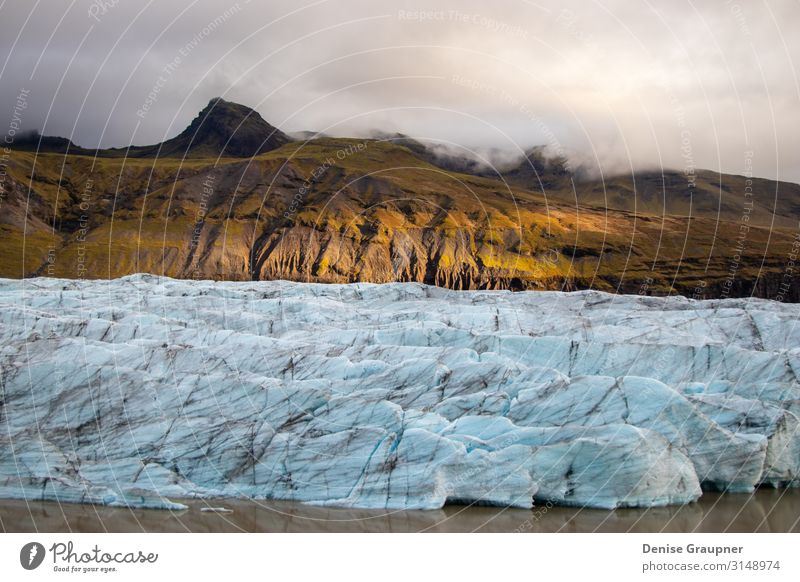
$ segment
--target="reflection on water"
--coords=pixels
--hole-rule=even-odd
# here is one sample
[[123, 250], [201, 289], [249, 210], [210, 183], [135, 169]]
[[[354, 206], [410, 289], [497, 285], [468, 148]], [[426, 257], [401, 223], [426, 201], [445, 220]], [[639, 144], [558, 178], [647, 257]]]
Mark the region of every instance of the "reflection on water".
[[[191, 508], [181, 512], [111, 508], [85, 505], [0, 500], [0, 529], [7, 532], [139, 532], [420, 532], [516, 532], [661, 532], [800, 532], [800, 490], [760, 489], [754, 495], [706, 493], [699, 502], [686, 506], [646, 509], [622, 509], [613, 511], [545, 506], [529, 510], [468, 506], [451, 506], [435, 511], [386, 511], [321, 508], [290, 502], [266, 501], [185, 501]], [[216, 513], [200, 510], [205, 507], [224, 507], [232, 509], [233, 513]]]

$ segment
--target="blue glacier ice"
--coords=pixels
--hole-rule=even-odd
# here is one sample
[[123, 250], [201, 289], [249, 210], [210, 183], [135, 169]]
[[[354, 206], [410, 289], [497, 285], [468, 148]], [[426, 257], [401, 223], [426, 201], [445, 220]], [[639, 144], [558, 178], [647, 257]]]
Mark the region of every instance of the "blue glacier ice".
[[680, 297], [656, 298], [599, 293], [454, 291], [417, 284], [321, 285], [278, 281], [238, 283], [181, 280], [141, 275], [109, 281], [38, 279], [0, 281], [0, 497], [86, 502], [121, 506], [181, 508], [169, 498], [251, 497], [365, 508], [437, 508], [451, 501], [522, 507], [550, 503], [608, 508], [692, 502], [705, 490], [750, 491], [760, 485], [793, 486], [800, 482], [799, 383], [800, 351], [799, 307], [756, 299], [695, 301]]

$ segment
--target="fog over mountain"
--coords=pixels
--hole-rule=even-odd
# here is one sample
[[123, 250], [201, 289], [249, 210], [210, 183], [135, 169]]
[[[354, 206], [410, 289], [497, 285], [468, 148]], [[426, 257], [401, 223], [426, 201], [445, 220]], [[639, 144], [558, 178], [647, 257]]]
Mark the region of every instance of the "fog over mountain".
[[[752, 3], [720, 2], [563, 2], [515, 0], [501, 3], [443, 0], [433, 9], [414, 2], [317, 0], [256, 2], [81, 0], [68, 4], [11, 0], [2, 4], [0, 23], [0, 102], [4, 134], [12, 125], [66, 137], [86, 148], [152, 144], [177, 135], [213, 96], [251, 105], [270, 123], [287, 132], [320, 131], [330, 135], [368, 135], [377, 130], [436, 140], [444, 146], [503, 152], [502, 160], [541, 144], [577, 165], [613, 172], [664, 167], [679, 169], [702, 168], [800, 182], [800, 85], [795, 70], [800, 51], [800, 14], [794, 1]], [[24, 107], [14, 107], [23, 89]]]

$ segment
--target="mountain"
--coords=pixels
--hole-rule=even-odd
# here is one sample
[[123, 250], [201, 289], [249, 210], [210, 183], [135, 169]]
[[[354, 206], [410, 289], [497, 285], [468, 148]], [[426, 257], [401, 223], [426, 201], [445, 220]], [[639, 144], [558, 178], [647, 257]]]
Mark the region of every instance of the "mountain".
[[[107, 278], [142, 272], [174, 277], [230, 280], [275, 279], [325, 282], [418, 281], [456, 289], [593, 289], [648, 295], [683, 294], [697, 297], [756, 296], [798, 301], [790, 257], [796, 255], [797, 186], [755, 179], [760, 193], [779, 187], [778, 206], [788, 214], [776, 218], [766, 197], [742, 219], [743, 177], [701, 172], [703, 205], [695, 192], [691, 216], [684, 212], [682, 186], [661, 176], [620, 177], [604, 182], [577, 180], [563, 168], [530, 152], [526, 163], [547, 174], [541, 184], [530, 184], [531, 174], [507, 169], [510, 180], [443, 169], [413, 146], [382, 139], [316, 138], [307, 143], [293, 142], [246, 108], [214, 100], [181, 135], [158, 146], [135, 149], [139, 155], [123, 159], [117, 150], [105, 150], [97, 157], [14, 150], [9, 154], [0, 217], [0, 239], [4, 246], [0, 267], [0, 277], [54, 276], [74, 278]], [[634, 213], [623, 195], [626, 189], [667, 201], [666, 209], [638, 204]], [[601, 205], [600, 192], [617, 193], [621, 209]]]
[[260, 114], [248, 107], [217, 98], [211, 100], [207, 105], [181, 134], [158, 145], [141, 148], [134, 148], [134, 157], [214, 157], [218, 156], [233, 157], [250, 157], [272, 150], [292, 141], [288, 136], [265, 121]]
[[527, 151], [519, 164], [501, 172], [502, 178], [511, 184], [536, 191], [537, 190], [555, 192], [569, 191], [572, 177], [567, 160], [562, 157], [548, 157], [544, 147], [538, 146]]
[[596, 178], [589, 177], [583, 168], [570, 169], [567, 159], [559, 156], [549, 156], [545, 147], [539, 146], [530, 149], [516, 163], [489, 167], [468, 156], [441, 154], [429, 146], [402, 136], [393, 140], [404, 145], [432, 164], [447, 170], [500, 179], [515, 187], [540, 192], [552, 200], [560, 200], [581, 207], [605, 208], [655, 216], [698, 216], [737, 221], [746, 213], [748, 224], [797, 228], [800, 212], [800, 185], [741, 175], [731, 175], [705, 170], [695, 171], [691, 177], [677, 170], [641, 170], [631, 174], [617, 174]]
[[[416, 156], [432, 165], [450, 172], [464, 173], [484, 177], [497, 178], [502, 176], [497, 167], [493, 167], [477, 157], [474, 153], [466, 154], [464, 150], [433, 142], [423, 142], [401, 133], [374, 132], [369, 136], [382, 141], [386, 141], [409, 148]], [[501, 169], [506, 169], [503, 165]]]
[[746, 213], [748, 224], [797, 228], [800, 215], [800, 185], [741, 175], [731, 175], [705, 170], [696, 170], [691, 177], [673, 169], [638, 171], [632, 174], [606, 176], [601, 179], [588, 179], [578, 171], [574, 175], [570, 172], [563, 158], [548, 158], [542, 148], [532, 148], [519, 165], [501, 173], [503, 179], [516, 186], [545, 193], [549, 196], [583, 207], [606, 208], [656, 216], [699, 216], [739, 222]]
[[292, 141], [290, 137], [265, 121], [258, 112], [248, 107], [214, 97], [182, 133], [160, 144], [95, 150], [80, 147], [63, 137], [42, 137], [36, 132], [27, 134], [15, 144], [15, 149], [53, 153], [107, 157], [152, 158], [160, 157], [181, 158], [250, 157], [275, 149]]
[[612, 209], [654, 216], [699, 216], [739, 222], [746, 213], [748, 224], [797, 228], [800, 215], [800, 185], [741, 175], [728, 175], [706, 170], [698, 170], [690, 177], [679, 171], [666, 169], [638, 171], [634, 173], [591, 178], [581, 167], [571, 171], [567, 158], [548, 155], [547, 149], [541, 145], [531, 148], [514, 164], [496, 162], [493, 168], [471, 156], [462, 155], [415, 140], [401, 134], [386, 134], [379, 137], [409, 148], [419, 157], [438, 167], [450, 171], [503, 180], [511, 186], [541, 193], [554, 201], [562, 201], [584, 208]]

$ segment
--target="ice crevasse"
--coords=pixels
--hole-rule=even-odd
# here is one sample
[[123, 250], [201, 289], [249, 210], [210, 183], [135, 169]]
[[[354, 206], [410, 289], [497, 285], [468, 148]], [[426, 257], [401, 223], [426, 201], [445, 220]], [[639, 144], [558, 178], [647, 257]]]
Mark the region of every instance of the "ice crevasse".
[[454, 291], [413, 283], [329, 285], [283, 282], [235, 282], [183, 281], [138, 274], [109, 282], [48, 279], [0, 280], [0, 497], [86, 502], [143, 507], [181, 508], [172, 498], [248, 497], [366, 508], [437, 508], [448, 502], [470, 502], [525, 507], [544, 502], [606, 508], [684, 503], [696, 500], [704, 490], [749, 491], [758, 486], [794, 486], [800, 481], [799, 306], [754, 299], [695, 301], [681, 297], [655, 298], [598, 293]]

